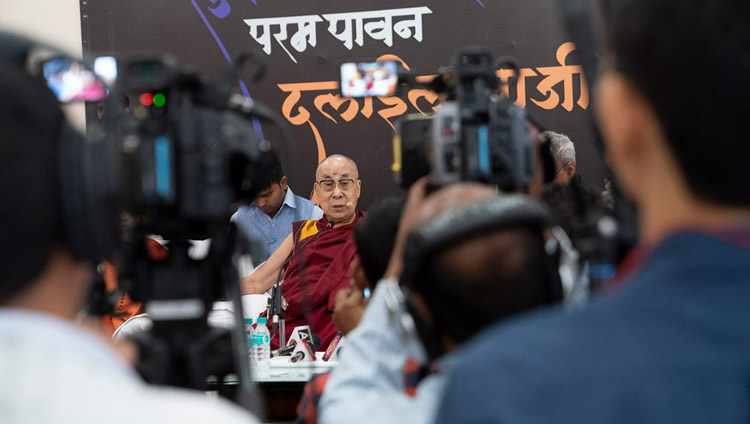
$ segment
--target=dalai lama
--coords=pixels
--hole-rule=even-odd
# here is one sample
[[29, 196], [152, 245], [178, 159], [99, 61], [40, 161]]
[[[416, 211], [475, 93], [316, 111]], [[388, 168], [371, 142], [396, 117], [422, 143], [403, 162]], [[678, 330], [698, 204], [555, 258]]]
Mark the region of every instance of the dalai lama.
[[[351, 235], [354, 227], [363, 216], [363, 212], [356, 210], [361, 188], [356, 162], [345, 156], [333, 154], [322, 161], [316, 171], [315, 191], [325, 216], [321, 219], [295, 222], [291, 233], [267, 261], [252, 274], [242, 280], [242, 294], [257, 294], [264, 293], [275, 284], [278, 273], [284, 262], [292, 255], [297, 253], [285, 267], [283, 281], [283, 296], [288, 304], [286, 311], [286, 334], [291, 334], [295, 327], [301, 325], [310, 325], [313, 332], [321, 337], [320, 350], [325, 350], [337, 332], [332, 319], [336, 291], [350, 286], [348, 268], [357, 252]], [[272, 348], [278, 348], [278, 338], [272, 339]], [[319, 231], [323, 231], [316, 238], [311, 240]]]

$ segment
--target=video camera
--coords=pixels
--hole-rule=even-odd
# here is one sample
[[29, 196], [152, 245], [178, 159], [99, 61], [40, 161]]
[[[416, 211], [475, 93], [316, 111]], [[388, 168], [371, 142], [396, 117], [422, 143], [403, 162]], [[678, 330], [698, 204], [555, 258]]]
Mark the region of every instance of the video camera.
[[[118, 246], [116, 260], [120, 289], [144, 305], [153, 327], [135, 338], [141, 350], [138, 369], [147, 380], [156, 383], [206, 390], [208, 381], [217, 381], [219, 391], [258, 413], [258, 396], [253, 395], [240, 299], [239, 278], [234, 266], [244, 247], [230, 221], [237, 202], [258, 187], [252, 187], [269, 162], [270, 145], [254, 133], [251, 117], [269, 121], [279, 127], [289, 149], [295, 148], [289, 131], [276, 113], [263, 105], [230, 92], [238, 70], [233, 68], [226, 83], [204, 81], [195, 70], [181, 64], [170, 54], [149, 54], [104, 61], [113, 86], [106, 88], [104, 75], [96, 74], [97, 66], [65, 57], [44, 62], [45, 77], [60, 101], [104, 101], [101, 95], [107, 92], [103, 126], [96, 132], [90, 124], [87, 138], [79, 143], [62, 143], [70, 146], [71, 169], [82, 168], [79, 184], [86, 187], [85, 202], [96, 221], [108, 222], [104, 232], [119, 240], [102, 244]], [[234, 301], [234, 326], [223, 328], [209, 327], [208, 316], [214, 302], [221, 299]], [[154, 234], [168, 241], [166, 258], [153, 258], [144, 241]], [[192, 240], [209, 240], [208, 253], [195, 253]], [[118, 230], [115, 216], [121, 213], [123, 227]], [[83, 231], [81, 237], [96, 237], [91, 231]]]
[[[240, 381], [236, 396], [241, 403], [258, 397], [246, 395], [253, 390], [250, 380], [237, 271], [234, 266], [244, 246], [238, 242], [239, 235], [229, 220], [238, 202], [258, 187], [252, 186], [266, 170], [271, 146], [254, 133], [250, 118], [257, 117], [280, 125], [281, 119], [263, 105], [232, 94], [229, 83], [203, 81], [195, 70], [181, 65], [172, 55], [136, 55], [119, 63], [117, 81], [108, 99], [105, 118], [106, 144], [114, 149], [114, 167], [119, 170], [118, 187], [121, 210], [129, 215], [118, 265], [120, 283], [133, 299], [144, 303], [146, 311], [153, 322], [153, 329], [138, 340], [142, 352], [139, 369], [146, 378], [156, 383], [204, 389], [208, 377], [216, 377], [220, 385], [227, 376], [236, 376]], [[234, 301], [234, 328], [220, 329], [207, 325], [213, 302], [221, 299]], [[152, 233], [168, 239], [166, 260], [153, 260], [143, 242]], [[207, 240], [211, 246], [204, 256], [195, 253], [193, 240]], [[123, 110], [123, 98], [129, 99], [127, 109]]]
[[106, 110], [115, 110], [124, 95], [131, 99], [129, 112], [107, 117], [107, 135], [110, 143], [118, 148], [119, 164], [122, 173], [121, 198], [123, 209], [133, 215], [148, 218], [141, 223], [152, 232], [166, 238], [183, 237], [197, 239], [207, 238], [213, 231], [212, 225], [225, 226], [232, 212], [231, 205], [252, 189], [253, 182], [264, 170], [259, 167], [270, 146], [259, 139], [252, 130], [248, 113], [240, 108], [246, 100], [230, 96], [229, 85], [203, 82], [195, 71], [181, 67], [172, 55], [152, 55], [133, 58], [120, 64], [118, 80]]
[[[411, 115], [400, 121], [394, 139], [394, 176], [397, 184], [407, 188], [420, 177], [429, 173], [436, 184], [444, 185], [459, 181], [475, 181], [496, 185], [502, 190], [513, 191], [529, 183], [533, 170], [532, 147], [525, 130], [525, 112], [506, 96], [499, 93], [501, 82], [496, 73], [498, 68], [510, 66], [518, 70], [514, 60], [501, 58], [496, 62], [488, 49], [479, 47], [467, 47], [456, 53], [452, 66], [441, 68], [438, 75], [429, 83], [417, 82], [416, 77], [402, 69], [398, 73], [398, 82], [412, 88], [424, 88], [446, 96], [446, 100], [432, 116]], [[386, 63], [382, 63], [380, 74], [364, 72], [355, 73], [363, 78], [372, 76], [373, 82], [358, 83], [350, 77], [352, 64], [342, 64], [342, 92], [353, 97], [371, 95], [367, 90], [357, 93], [354, 87], [375, 88], [380, 81], [394, 81]], [[372, 64], [360, 63], [357, 67], [365, 71]]]

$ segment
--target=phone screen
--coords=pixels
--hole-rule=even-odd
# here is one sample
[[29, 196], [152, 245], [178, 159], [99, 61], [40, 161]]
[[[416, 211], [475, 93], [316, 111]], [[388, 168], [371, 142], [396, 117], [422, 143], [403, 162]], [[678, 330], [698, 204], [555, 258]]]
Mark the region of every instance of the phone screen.
[[43, 68], [43, 74], [49, 86], [56, 95], [59, 101], [65, 103], [79, 101], [96, 101], [104, 99], [107, 94], [106, 86], [93, 72], [85, 67], [80, 61], [70, 58], [55, 58], [44, 63]]
[[394, 95], [398, 82], [397, 67], [397, 63], [393, 61], [384, 61], [382, 62], [369, 62], [345, 63], [341, 65], [340, 70], [341, 79], [340, 84], [342, 95], [346, 97], [362, 97], [385, 96]]

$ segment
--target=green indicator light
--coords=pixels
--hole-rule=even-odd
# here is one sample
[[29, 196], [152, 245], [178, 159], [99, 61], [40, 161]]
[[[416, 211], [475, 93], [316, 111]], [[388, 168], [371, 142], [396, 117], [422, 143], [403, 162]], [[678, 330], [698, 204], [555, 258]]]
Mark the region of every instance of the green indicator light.
[[161, 107], [165, 105], [166, 101], [166, 97], [163, 93], [158, 93], [154, 95], [153, 100], [153, 104], [158, 107]]

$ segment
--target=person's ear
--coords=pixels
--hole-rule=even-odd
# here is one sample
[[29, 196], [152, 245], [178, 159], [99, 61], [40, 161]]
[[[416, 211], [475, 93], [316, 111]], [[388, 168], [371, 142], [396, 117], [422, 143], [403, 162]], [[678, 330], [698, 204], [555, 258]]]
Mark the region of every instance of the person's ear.
[[371, 289], [371, 285], [365, 274], [364, 269], [361, 264], [359, 257], [357, 255], [351, 262], [349, 268], [349, 273], [352, 283], [352, 287], [364, 293], [365, 289]]
[[410, 298], [409, 300], [412, 306], [414, 311], [422, 322], [430, 327], [434, 330], [435, 328], [435, 321], [433, 316], [425, 300], [420, 294], [416, 293], [409, 293]]
[[636, 86], [621, 74], [611, 71], [603, 74], [599, 79], [596, 90], [597, 102], [597, 117], [606, 148], [608, 162], [617, 176], [626, 192], [632, 196], [633, 189], [638, 187], [643, 174], [642, 167], [650, 152], [649, 143], [654, 140], [655, 131], [660, 131], [658, 120], [650, 104]]
[[566, 166], [566, 172], [569, 178], [573, 178], [576, 172], [576, 166], [573, 162], [569, 162]]
[[282, 176], [279, 182], [280, 187], [284, 190], [287, 190], [288, 186], [288, 181], [286, 176]]
[[566, 184], [572, 179], [575, 174], [575, 166], [572, 162], [568, 162], [556, 173], [553, 182], [559, 184]]

